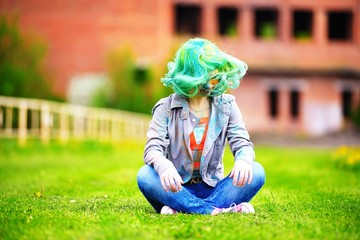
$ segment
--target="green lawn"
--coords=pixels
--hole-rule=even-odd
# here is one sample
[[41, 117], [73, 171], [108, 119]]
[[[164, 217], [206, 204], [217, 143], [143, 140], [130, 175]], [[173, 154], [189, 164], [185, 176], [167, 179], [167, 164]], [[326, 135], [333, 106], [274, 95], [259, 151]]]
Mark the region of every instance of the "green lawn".
[[[291, 149], [257, 146], [256, 151], [258, 161], [262, 163], [267, 173], [267, 183], [252, 202], [256, 210], [256, 215], [227, 214], [215, 216], [191, 215], [181, 214], [170, 216], [157, 215], [139, 192], [136, 183], [136, 173], [142, 164], [142, 156], [143, 144], [124, 144], [116, 146], [92, 143], [72, 143], [67, 145], [53, 144], [45, 147], [33, 142], [20, 149], [12, 140], [0, 140], [0, 239], [360, 239], [360, 170], [339, 168], [330, 158], [335, 149]], [[232, 159], [228, 150], [225, 155], [226, 170], [230, 172]]]

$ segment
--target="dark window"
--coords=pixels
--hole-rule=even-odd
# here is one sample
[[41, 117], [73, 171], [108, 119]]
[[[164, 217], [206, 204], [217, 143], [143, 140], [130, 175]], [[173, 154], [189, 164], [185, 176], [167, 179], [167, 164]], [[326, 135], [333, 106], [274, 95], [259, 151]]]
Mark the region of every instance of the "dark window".
[[300, 99], [300, 94], [298, 90], [291, 90], [290, 93], [290, 112], [291, 116], [293, 119], [297, 119], [299, 117]]
[[263, 39], [272, 39], [277, 38], [278, 32], [278, 11], [275, 9], [256, 9], [255, 12], [255, 33], [256, 37]]
[[190, 34], [194, 35], [197, 34], [201, 34], [201, 10], [200, 6], [194, 5], [176, 5], [175, 8], [175, 25], [176, 33], [181, 34]]
[[307, 39], [311, 38], [312, 34], [313, 17], [313, 13], [310, 11], [294, 11], [293, 16], [293, 29], [292, 27], [293, 33], [293, 37], [297, 39]]
[[350, 118], [351, 114], [352, 100], [353, 96], [351, 91], [349, 90], [344, 90], [342, 93], [342, 111], [343, 117], [347, 119]]
[[235, 36], [237, 33], [237, 17], [238, 13], [236, 8], [224, 7], [218, 9], [218, 18], [219, 34], [222, 35], [231, 36]]
[[328, 38], [331, 40], [350, 41], [352, 37], [352, 24], [353, 16], [351, 12], [347, 11], [342, 11], [334, 12], [336, 11], [332, 12], [328, 12]]
[[276, 118], [278, 115], [278, 101], [279, 95], [278, 90], [274, 89], [271, 89], [269, 92], [269, 100], [270, 114], [271, 118]]

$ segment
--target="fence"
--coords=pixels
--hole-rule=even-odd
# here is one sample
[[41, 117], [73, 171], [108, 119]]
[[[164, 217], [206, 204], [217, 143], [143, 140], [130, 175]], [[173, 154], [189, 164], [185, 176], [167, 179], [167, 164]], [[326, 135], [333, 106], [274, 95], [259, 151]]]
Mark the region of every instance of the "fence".
[[36, 138], [40, 139], [45, 143], [52, 139], [58, 140], [66, 142], [72, 139], [91, 139], [95, 140], [117, 142], [129, 140], [144, 140], [146, 137], [146, 133], [150, 119], [150, 116], [143, 114], [132, 113], [124, 111], [107, 109], [93, 108], [84, 106], [74, 105], [43, 100], [6, 97], [0, 96], [0, 138], [17, 138], [20, 144], [25, 144], [28, 138]]

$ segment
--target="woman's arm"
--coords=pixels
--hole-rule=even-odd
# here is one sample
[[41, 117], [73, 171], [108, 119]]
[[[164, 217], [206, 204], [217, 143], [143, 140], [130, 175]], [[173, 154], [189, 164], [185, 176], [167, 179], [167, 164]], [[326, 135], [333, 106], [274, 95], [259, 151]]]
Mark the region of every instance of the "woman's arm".
[[240, 110], [235, 100], [233, 100], [227, 129], [227, 137], [230, 148], [235, 158], [235, 161], [242, 160], [252, 164], [255, 158], [254, 147], [250, 139], [249, 134], [245, 127]]
[[235, 160], [234, 166], [230, 175], [230, 177], [234, 179], [233, 181], [234, 185], [241, 187], [247, 183], [245, 182], [251, 183], [253, 174], [252, 165], [255, 158], [255, 154], [254, 152], [253, 145], [250, 140], [249, 134], [245, 127], [240, 110], [234, 99], [232, 105], [227, 131], [227, 136], [230, 148], [234, 156]]
[[165, 156], [169, 144], [168, 133], [168, 129], [167, 127], [169, 119], [169, 114], [164, 103], [160, 100], [155, 106], [152, 111], [153, 115], [151, 122], [150, 120], [149, 128], [147, 134], [147, 140], [144, 152], [144, 162], [149, 165], [153, 166], [155, 170], [159, 175], [168, 168], [173, 167], [172, 162], [168, 160]]
[[165, 155], [169, 144], [168, 133], [168, 128], [169, 114], [165, 104], [160, 100], [155, 106], [153, 110], [153, 116], [151, 121], [149, 127], [147, 134], [147, 141], [144, 152], [144, 162], [149, 165], [153, 166], [155, 170], [160, 177], [161, 183], [165, 191], [169, 191], [176, 192], [181, 190], [181, 185], [183, 182], [172, 162], [167, 159]]

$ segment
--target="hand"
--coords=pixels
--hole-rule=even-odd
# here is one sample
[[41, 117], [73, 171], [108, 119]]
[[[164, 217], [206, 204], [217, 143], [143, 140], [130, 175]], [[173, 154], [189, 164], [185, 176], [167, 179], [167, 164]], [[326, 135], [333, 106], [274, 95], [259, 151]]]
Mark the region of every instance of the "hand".
[[178, 172], [177, 172], [175, 168], [167, 168], [160, 176], [160, 178], [163, 189], [167, 192], [170, 190], [172, 192], [176, 192], [181, 191], [182, 186], [180, 185], [184, 183]]
[[253, 168], [251, 164], [243, 160], [236, 160], [235, 163], [231, 173], [229, 177], [232, 178], [233, 178], [233, 182], [234, 186], [243, 187], [246, 183], [250, 184], [252, 180], [253, 176]]

